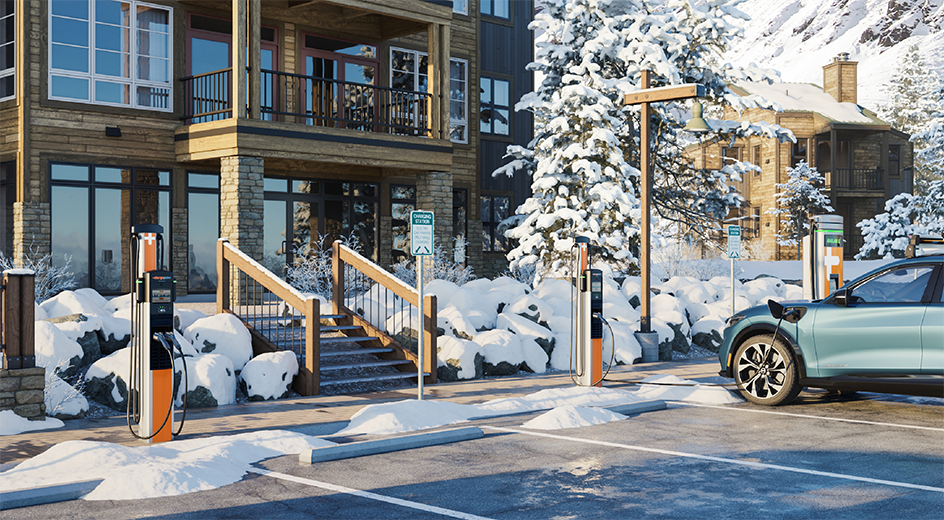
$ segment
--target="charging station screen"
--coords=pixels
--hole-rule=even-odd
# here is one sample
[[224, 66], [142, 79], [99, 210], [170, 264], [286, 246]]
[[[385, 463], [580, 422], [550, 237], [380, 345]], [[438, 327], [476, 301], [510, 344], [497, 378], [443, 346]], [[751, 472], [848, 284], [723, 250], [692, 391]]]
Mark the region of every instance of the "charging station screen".
[[602, 282], [598, 281], [593, 281], [595, 282], [591, 282], [591, 292], [602, 292]]
[[838, 234], [831, 234], [825, 236], [825, 247], [842, 247], [842, 235]]

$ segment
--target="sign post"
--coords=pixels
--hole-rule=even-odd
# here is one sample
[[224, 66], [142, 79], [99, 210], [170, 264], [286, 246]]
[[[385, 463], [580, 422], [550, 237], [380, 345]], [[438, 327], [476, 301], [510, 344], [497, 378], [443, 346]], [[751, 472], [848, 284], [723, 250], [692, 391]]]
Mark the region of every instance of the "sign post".
[[425, 326], [424, 301], [424, 259], [433, 254], [433, 237], [434, 213], [426, 211], [411, 211], [411, 237], [410, 246], [411, 254], [416, 257], [418, 302], [418, 310], [420, 325], [417, 332], [418, 378], [418, 400], [423, 400], [424, 364], [424, 348]]
[[731, 315], [735, 315], [735, 303], [736, 299], [735, 288], [735, 284], [734, 263], [735, 259], [740, 259], [741, 255], [741, 227], [736, 225], [732, 225], [727, 227], [727, 251], [731, 269]]

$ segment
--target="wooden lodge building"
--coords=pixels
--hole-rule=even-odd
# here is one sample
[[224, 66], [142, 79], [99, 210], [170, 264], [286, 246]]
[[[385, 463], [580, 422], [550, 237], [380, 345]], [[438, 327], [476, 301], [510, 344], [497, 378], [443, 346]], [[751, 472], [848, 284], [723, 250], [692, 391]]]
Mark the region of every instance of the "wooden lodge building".
[[907, 134], [893, 128], [871, 111], [857, 104], [857, 62], [848, 60], [848, 54], [843, 53], [823, 68], [823, 86], [795, 83], [740, 83], [729, 86], [741, 96], [758, 94], [783, 106], [783, 112], [751, 108], [740, 113], [729, 107], [724, 107], [724, 119], [738, 121], [766, 122], [790, 129], [797, 139], [796, 143], [783, 143], [760, 136], [729, 142], [710, 142], [688, 148], [686, 153], [698, 167], [720, 169], [723, 161], [747, 161], [761, 168], [733, 185], [745, 199], [739, 212], [731, 212], [726, 223], [739, 223], [742, 228], [742, 239], [747, 243], [762, 241], [770, 248], [770, 260], [797, 259], [797, 248], [777, 246], [775, 236], [780, 230], [779, 216], [766, 213], [776, 206], [777, 183], [783, 184], [788, 181], [787, 169], [805, 161], [826, 179], [826, 192], [836, 213], [844, 218], [844, 256], [851, 259], [863, 245], [863, 237], [855, 224], [885, 211], [884, 203], [899, 193], [913, 193], [913, 146]]
[[0, 227], [0, 252], [9, 257], [52, 255], [58, 265], [68, 256], [78, 284], [110, 295], [128, 291], [128, 236], [133, 225], [152, 222], [164, 226], [165, 264], [175, 273], [180, 293], [215, 291], [215, 242], [221, 236], [278, 274], [325, 237], [325, 245], [342, 236], [355, 236], [364, 255], [385, 267], [408, 255], [409, 212], [415, 208], [436, 212], [436, 241], [482, 277], [504, 271], [507, 245], [495, 227], [529, 196], [530, 178], [492, 179], [508, 144], [528, 144], [533, 134], [530, 114], [514, 114], [514, 102], [533, 88], [531, 73], [525, 70], [534, 53], [529, 24], [535, 3], [527, 0], [0, 0]]

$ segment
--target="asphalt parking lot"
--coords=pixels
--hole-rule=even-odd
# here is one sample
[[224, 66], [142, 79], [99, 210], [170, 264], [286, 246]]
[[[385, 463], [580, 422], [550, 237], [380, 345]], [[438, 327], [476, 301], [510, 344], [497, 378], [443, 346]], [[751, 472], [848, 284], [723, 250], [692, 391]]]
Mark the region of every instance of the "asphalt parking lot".
[[229, 486], [175, 497], [129, 501], [76, 501], [3, 511], [3, 519], [130, 518], [323, 518], [338, 519], [409, 518], [692, 518], [765, 518], [944, 519], [944, 405], [916, 404], [873, 394], [846, 397], [807, 391], [791, 406], [773, 408], [748, 405], [704, 406], [670, 403], [668, 409], [634, 415], [626, 420], [583, 428], [545, 431], [519, 428], [536, 413], [472, 422], [486, 433], [482, 439], [338, 461], [304, 464], [291, 455], [257, 463], [258, 471]]

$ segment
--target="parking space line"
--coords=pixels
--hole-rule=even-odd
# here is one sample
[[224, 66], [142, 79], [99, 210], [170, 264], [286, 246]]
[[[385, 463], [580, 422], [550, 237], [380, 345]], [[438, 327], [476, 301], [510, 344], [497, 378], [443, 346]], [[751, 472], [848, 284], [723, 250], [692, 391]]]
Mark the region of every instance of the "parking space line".
[[449, 517], [467, 520], [492, 520], [488, 518], [410, 501], [346, 487], [299, 477], [287, 474], [251, 467], [250, 472], [274, 478], [293, 482], [305, 485], [379, 501]]
[[836, 478], [883, 485], [928, 491], [944, 493], [944, 488], [878, 479], [785, 466], [703, 455], [617, 443], [572, 437], [538, 432], [491, 426], [482, 426], [483, 429], [570, 441], [616, 448], [660, 454], [708, 461], [747, 466], [759, 469], [772, 469], [812, 475]]
[[944, 428], [937, 428], [920, 426], [878, 422], [838, 418], [780, 412], [764, 410], [749, 409], [726, 406], [721, 406], [700, 404], [685, 402], [673, 401], [669, 404], [695, 407], [710, 408], [747, 412], [789, 416], [795, 417], [826, 420], [844, 422], [896, 427], [944, 432]]

